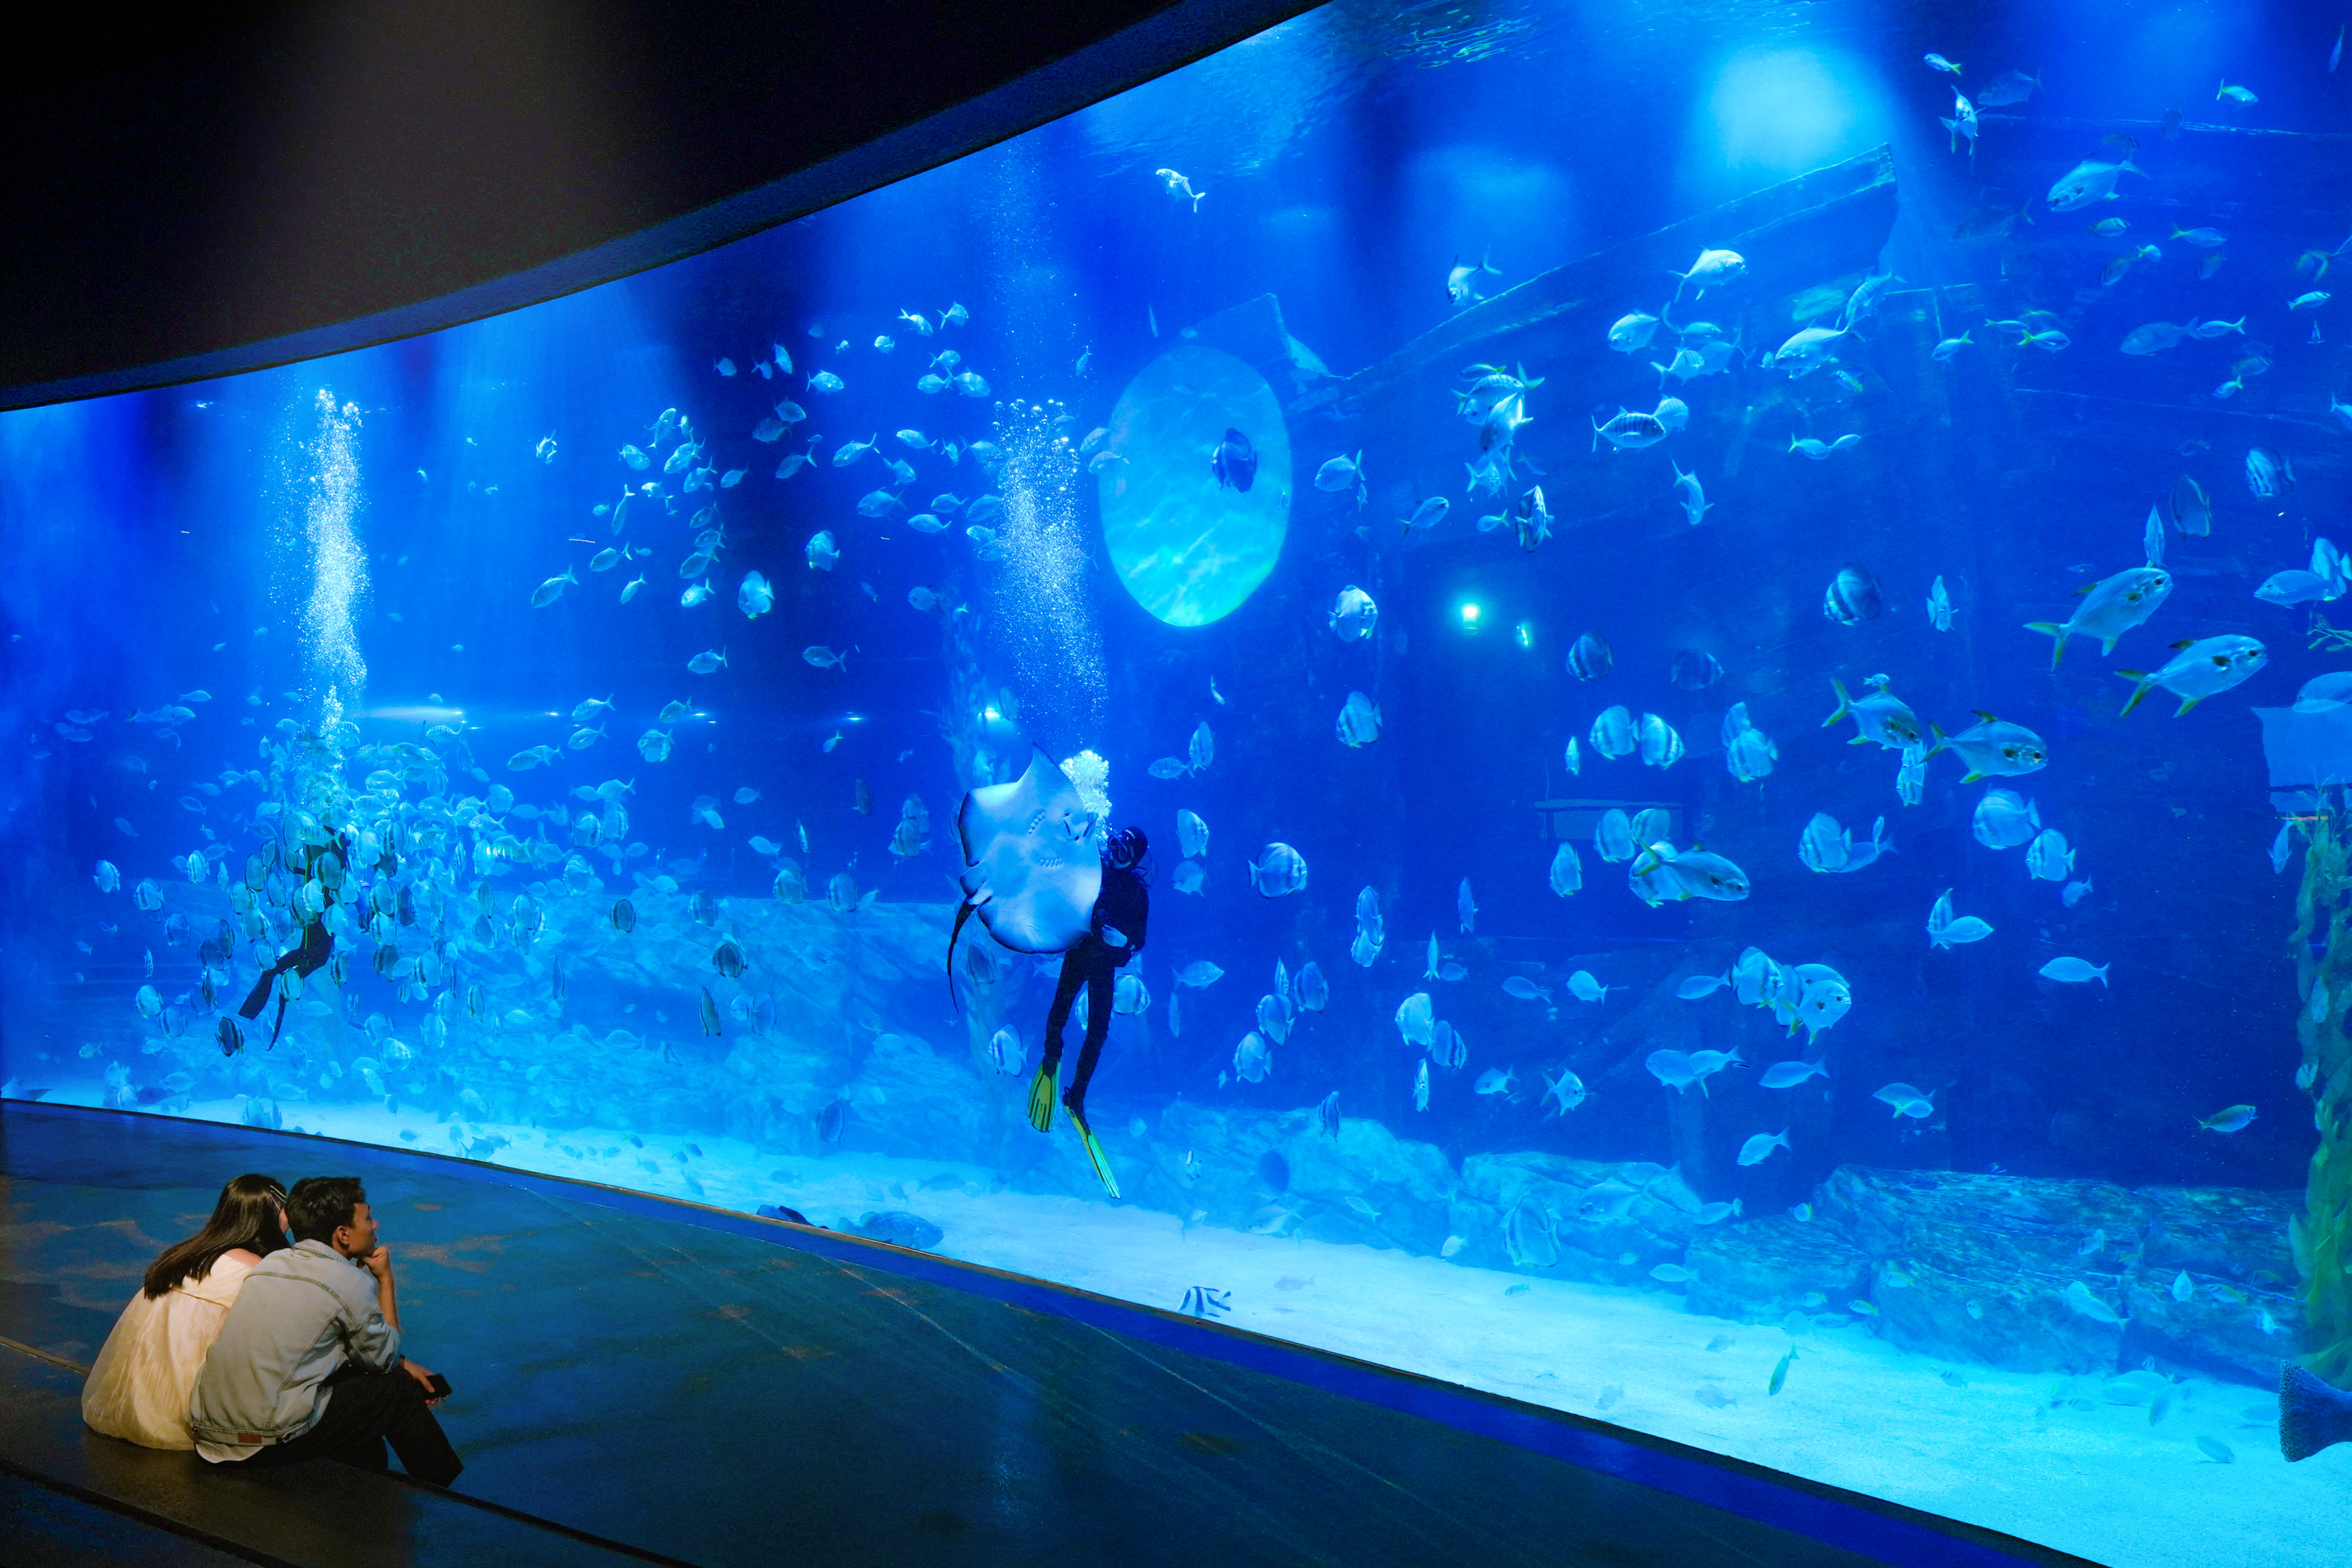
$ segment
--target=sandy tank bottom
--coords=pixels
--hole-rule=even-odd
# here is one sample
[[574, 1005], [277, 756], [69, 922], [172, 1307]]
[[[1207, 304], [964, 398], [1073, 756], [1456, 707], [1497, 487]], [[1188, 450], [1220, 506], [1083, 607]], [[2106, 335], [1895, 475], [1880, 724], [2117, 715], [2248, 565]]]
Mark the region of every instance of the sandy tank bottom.
[[[995, 1173], [975, 1165], [847, 1152], [781, 1158], [737, 1140], [577, 1129], [562, 1133], [474, 1121], [473, 1131], [509, 1138], [491, 1163], [743, 1210], [785, 1204], [821, 1226], [845, 1229], [876, 1209], [914, 1212], [942, 1229], [941, 1255], [1147, 1305], [1175, 1310], [1196, 1285], [1224, 1293], [1223, 1321], [1256, 1332], [1605, 1421], [2022, 1537], [2117, 1568], [2315, 1568], [2343, 1561], [2347, 1504], [2352, 1501], [2352, 1444], [2289, 1468], [2277, 1451], [2274, 1389], [2191, 1376], [2159, 1425], [2146, 1405], [2105, 1403], [2099, 1378], [2017, 1373], [1937, 1360], [1892, 1347], [1857, 1322], [1799, 1333], [1686, 1312], [1661, 1292], [1511, 1275], [1398, 1251], [1190, 1226], [1158, 1210], [992, 1188]], [[301, 1105], [303, 1131], [394, 1148], [422, 1146], [417, 1120], [362, 1103]], [[240, 1100], [195, 1101], [187, 1116], [236, 1125]], [[1773, 1369], [1793, 1343], [1797, 1353], [1778, 1395], [1767, 1393]], [[56, 1091], [45, 1102], [96, 1105], [98, 1095]], [[1075, 1137], [1059, 1122], [1054, 1136], [1084, 1168]], [[2218, 1439], [2233, 1458], [2219, 1463], [2198, 1438]]]

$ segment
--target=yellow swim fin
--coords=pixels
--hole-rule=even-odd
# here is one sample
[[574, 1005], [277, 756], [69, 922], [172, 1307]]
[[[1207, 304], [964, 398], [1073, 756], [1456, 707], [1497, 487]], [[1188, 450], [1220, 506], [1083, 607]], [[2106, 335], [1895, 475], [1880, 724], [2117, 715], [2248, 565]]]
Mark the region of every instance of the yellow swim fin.
[[1069, 1114], [1070, 1120], [1078, 1131], [1094, 1172], [1111, 1199], [1119, 1199], [1121, 1195], [1104, 1150], [1082, 1116], [1072, 1110]]
[[1029, 1122], [1037, 1131], [1044, 1132], [1050, 1130], [1056, 1094], [1056, 1074], [1053, 1068], [1041, 1065], [1033, 1079], [1029, 1095], [1027, 1110]]

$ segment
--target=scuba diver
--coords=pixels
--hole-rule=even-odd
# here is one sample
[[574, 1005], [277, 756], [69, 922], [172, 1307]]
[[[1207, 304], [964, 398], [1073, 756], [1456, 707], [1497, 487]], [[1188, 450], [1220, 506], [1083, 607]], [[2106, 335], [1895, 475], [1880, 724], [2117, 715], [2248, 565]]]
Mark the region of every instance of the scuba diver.
[[[327, 844], [305, 847], [299, 869], [304, 880], [330, 870], [336, 887], [329, 887], [321, 877], [325, 905], [318, 916], [303, 921], [299, 943], [261, 972], [257, 983], [239, 1009], [239, 1016], [249, 1021], [257, 1018], [279, 976], [289, 970], [304, 979], [330, 962], [335, 942], [325, 923], [325, 909], [333, 907], [350, 851], [348, 837], [338, 834]], [[282, 1029], [288, 998], [281, 989], [269, 1044], [273, 1048]], [[228, 1044], [234, 1035], [223, 1019], [224, 1055], [232, 1054], [238, 1047]], [[332, 858], [331, 868], [323, 864]]]
[[1145, 945], [1149, 915], [1148, 837], [1140, 828], [1130, 826], [1113, 832], [1101, 854], [1101, 887], [1092, 910], [1088, 931], [1066, 950], [1056, 991], [1045, 1022], [1045, 1056], [1030, 1088], [1029, 1120], [1039, 1131], [1049, 1131], [1066, 1026], [1082, 986], [1088, 996], [1087, 1023], [1075, 1074], [1061, 1100], [1106, 1187], [1118, 1196], [1108, 1164], [1084, 1115], [1084, 1100], [1106, 1038], [1112, 1013], [1117, 973]]
[[1085, 1120], [1084, 1100], [1115, 1008], [1117, 972], [1145, 944], [1149, 901], [1145, 834], [1132, 826], [1099, 838], [1109, 804], [1098, 789], [1091, 805], [1066, 768], [1034, 743], [1019, 777], [969, 788], [955, 815], [956, 837], [963, 864], [956, 878], [963, 896], [949, 934], [945, 968], [951, 1004], [955, 1001], [956, 944], [967, 921], [976, 918], [1003, 950], [1033, 956], [1064, 955], [1059, 982], [1047, 1020], [1045, 1058], [1031, 1085], [1028, 1118], [1041, 1132], [1051, 1129], [1065, 1027], [1082, 986], [1087, 996], [1087, 1023], [1076, 1073], [1063, 1101], [1097, 1176], [1111, 1198], [1120, 1194], [1108, 1158]]

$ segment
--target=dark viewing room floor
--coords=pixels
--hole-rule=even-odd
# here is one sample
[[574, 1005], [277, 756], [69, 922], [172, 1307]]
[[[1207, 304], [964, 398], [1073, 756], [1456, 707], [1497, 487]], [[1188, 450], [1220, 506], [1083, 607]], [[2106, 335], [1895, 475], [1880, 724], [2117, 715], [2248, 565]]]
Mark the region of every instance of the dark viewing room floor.
[[[12, 1103], [0, 1112], [0, 1508], [13, 1563], [564, 1563], [649, 1561], [702, 1564], [1270, 1563], [1782, 1565], [2064, 1563], [2080, 1559], [1622, 1430], [1168, 1313], [851, 1237], [461, 1161], [245, 1128]], [[241, 1171], [361, 1175], [394, 1254], [411, 1348], [457, 1387], [442, 1416], [468, 1467], [452, 1493], [323, 1465], [250, 1477], [209, 1472], [192, 1455], [152, 1453], [86, 1432], [77, 1417], [79, 1378], [149, 1258], [199, 1222], [222, 1180]]]

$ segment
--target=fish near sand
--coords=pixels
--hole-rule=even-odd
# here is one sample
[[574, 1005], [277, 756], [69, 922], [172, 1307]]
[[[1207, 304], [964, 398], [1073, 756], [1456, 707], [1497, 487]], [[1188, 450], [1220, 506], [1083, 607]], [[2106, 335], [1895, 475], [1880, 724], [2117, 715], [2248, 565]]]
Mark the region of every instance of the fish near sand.
[[2111, 1325], [2120, 1325], [2129, 1321], [2117, 1313], [2078, 1279], [2070, 1283], [2062, 1294], [2064, 1301], [2074, 1311], [2096, 1322]]

